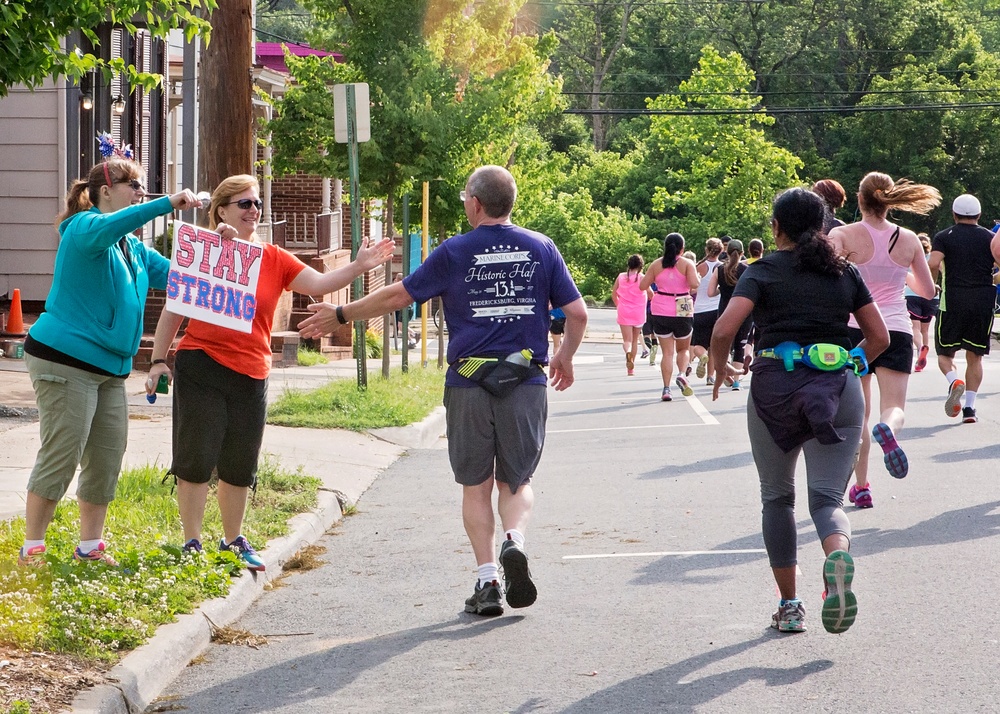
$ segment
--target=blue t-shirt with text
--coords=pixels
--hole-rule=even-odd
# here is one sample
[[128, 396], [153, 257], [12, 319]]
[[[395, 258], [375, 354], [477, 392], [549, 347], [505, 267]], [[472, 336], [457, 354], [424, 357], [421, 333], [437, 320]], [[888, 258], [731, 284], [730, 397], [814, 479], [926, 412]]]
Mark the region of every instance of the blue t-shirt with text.
[[[447, 360], [451, 366], [464, 357], [479, 356], [503, 357], [525, 348], [531, 348], [535, 362], [546, 364], [548, 359], [549, 304], [561, 307], [581, 297], [555, 244], [545, 235], [510, 224], [482, 226], [444, 241], [430, 254], [425, 262], [403, 281], [404, 288], [418, 304], [440, 295], [449, 333]], [[448, 386], [475, 386], [450, 369], [445, 380]], [[528, 383], [545, 383], [545, 376], [539, 376]]]

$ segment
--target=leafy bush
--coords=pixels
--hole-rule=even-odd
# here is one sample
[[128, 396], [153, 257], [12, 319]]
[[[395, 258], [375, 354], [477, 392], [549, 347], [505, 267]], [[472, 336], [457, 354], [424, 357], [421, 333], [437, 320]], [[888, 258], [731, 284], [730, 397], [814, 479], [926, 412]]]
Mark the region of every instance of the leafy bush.
[[[376, 359], [382, 356], [382, 337], [369, 329], [365, 334], [366, 356], [370, 359]], [[355, 359], [358, 357], [357, 343], [355, 342], [352, 354]]]
[[603, 302], [610, 294], [612, 285], [617, 275], [625, 269], [628, 256], [635, 253], [646, 254], [647, 242], [639, 230], [640, 224], [617, 208], [610, 207], [603, 211], [595, 209], [588, 191], [583, 189], [576, 194], [560, 193], [552, 200], [537, 208], [525, 225], [544, 233], [556, 242], [581, 293], [592, 295]]

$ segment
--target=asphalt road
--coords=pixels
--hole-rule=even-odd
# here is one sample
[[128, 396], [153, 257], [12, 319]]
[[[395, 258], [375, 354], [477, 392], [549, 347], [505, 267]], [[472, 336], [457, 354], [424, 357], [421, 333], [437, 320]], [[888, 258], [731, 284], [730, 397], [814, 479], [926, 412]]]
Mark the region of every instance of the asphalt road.
[[809, 631], [782, 636], [768, 628], [777, 598], [761, 540], [758, 491], [745, 428], [746, 391], [723, 393], [716, 403], [702, 383], [693, 398], [660, 403], [658, 369], [639, 363], [635, 377], [626, 377], [620, 346], [588, 343], [579, 354], [576, 385], [565, 393], [551, 393], [546, 451], [534, 482], [537, 503], [526, 545], [540, 596], [535, 606], [489, 619], [463, 614], [463, 601], [472, 591], [476, 569], [460, 518], [460, 488], [452, 482], [445, 449], [413, 450], [381, 476], [358, 503], [359, 511], [322, 539], [327, 566], [285, 579], [286, 586], [266, 593], [238, 625], [270, 639], [261, 649], [215, 645], [168, 688], [159, 706], [196, 712], [777, 712], [997, 712], [996, 665], [1000, 627], [992, 614], [1000, 576], [995, 566], [1000, 524], [996, 438], [1000, 368], [988, 360], [977, 425], [963, 425], [943, 415], [944, 379], [934, 366], [911, 378], [908, 424], [901, 437], [911, 463], [910, 476], [897, 482], [872, 455], [873, 510], [850, 510], [860, 617], [845, 635], [828, 635], [819, 621], [822, 555], [807, 514], [803, 472], [797, 510], [801, 584]]

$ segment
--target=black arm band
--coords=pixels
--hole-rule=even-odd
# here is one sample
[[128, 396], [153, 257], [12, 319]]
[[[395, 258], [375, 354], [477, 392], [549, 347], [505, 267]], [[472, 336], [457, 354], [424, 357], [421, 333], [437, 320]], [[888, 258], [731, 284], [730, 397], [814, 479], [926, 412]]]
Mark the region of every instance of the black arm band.
[[164, 359], [156, 359], [152, 360], [151, 365], [164, 364], [166, 364], [166, 360]]
[[343, 309], [343, 305], [338, 305], [335, 311], [336, 317], [338, 321], [341, 325], [347, 324], [347, 321], [344, 315]]

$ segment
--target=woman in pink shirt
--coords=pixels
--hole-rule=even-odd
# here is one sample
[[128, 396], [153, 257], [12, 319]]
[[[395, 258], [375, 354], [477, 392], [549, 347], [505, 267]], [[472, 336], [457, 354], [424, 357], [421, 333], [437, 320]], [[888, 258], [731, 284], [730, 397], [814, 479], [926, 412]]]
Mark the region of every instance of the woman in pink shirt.
[[[868, 476], [868, 458], [873, 437], [882, 447], [886, 468], [893, 477], [902, 478], [908, 474], [908, 461], [896, 438], [904, 423], [904, 410], [908, 380], [913, 360], [912, 327], [903, 291], [911, 271], [910, 287], [916, 294], [931, 299], [934, 295], [934, 285], [922, 246], [915, 233], [890, 222], [886, 216], [891, 209], [925, 215], [940, 203], [940, 193], [931, 186], [912, 183], [904, 179], [896, 182], [886, 174], [871, 172], [862, 179], [857, 196], [862, 219], [854, 224], [833, 228], [829, 235], [839, 253], [855, 264], [867, 284], [889, 330], [890, 346], [870, 364], [870, 373], [862, 379], [865, 402], [865, 419], [859, 455], [855, 468], [856, 482], [850, 489], [849, 500], [859, 508], [873, 507]], [[871, 380], [874, 372], [880, 392], [879, 422], [868, 432], [871, 407]], [[863, 338], [853, 315], [849, 323], [855, 346]]]
[[700, 280], [695, 263], [682, 255], [684, 250], [684, 238], [678, 233], [670, 233], [665, 238], [663, 256], [654, 261], [640, 283], [640, 289], [645, 290], [655, 283], [656, 289], [651, 299], [651, 325], [662, 352], [661, 371], [664, 386], [661, 395], [661, 401], [672, 401], [670, 389], [673, 362], [675, 357], [678, 370], [676, 383], [685, 397], [692, 396], [693, 392], [685, 376], [690, 359], [690, 345], [693, 332], [693, 293], [697, 290]]
[[646, 305], [648, 290], [640, 289], [640, 283], [643, 277], [642, 269], [644, 265], [643, 257], [633, 253], [627, 261], [627, 271], [619, 274], [614, 283], [612, 291], [612, 298], [617, 310], [617, 322], [621, 331], [626, 359], [627, 373], [629, 377], [634, 375], [634, 362], [642, 327], [646, 317]]

